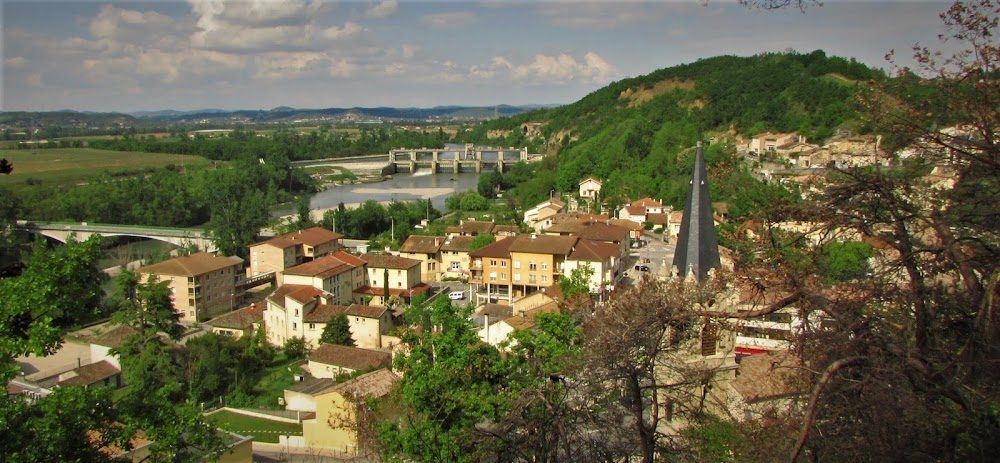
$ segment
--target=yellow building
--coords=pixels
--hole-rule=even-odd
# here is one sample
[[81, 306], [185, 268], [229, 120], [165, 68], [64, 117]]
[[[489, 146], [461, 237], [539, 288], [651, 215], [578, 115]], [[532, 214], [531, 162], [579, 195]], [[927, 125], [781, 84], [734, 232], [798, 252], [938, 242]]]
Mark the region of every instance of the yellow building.
[[325, 291], [333, 295], [330, 303], [346, 305], [352, 303], [353, 291], [365, 285], [366, 281], [365, 261], [358, 257], [343, 251], [333, 253], [302, 264], [287, 268], [283, 272], [283, 284], [308, 285]]
[[476, 304], [483, 302], [510, 305], [512, 301], [513, 288], [512, 283], [510, 256], [510, 247], [517, 237], [504, 239], [470, 252], [470, 272], [469, 283], [477, 286], [477, 293], [480, 300], [473, 300]]
[[558, 236], [530, 234], [511, 238], [510, 253], [513, 296], [517, 297], [529, 294], [540, 288], [554, 285], [563, 274], [566, 257], [571, 253], [578, 239], [574, 236]]
[[262, 302], [231, 312], [221, 315], [205, 323], [213, 328], [211, 332], [237, 338], [245, 337], [252, 337], [257, 330], [261, 329], [263, 322], [263, 314], [266, 304]]
[[439, 255], [441, 243], [445, 240], [444, 237], [434, 236], [425, 236], [411, 235], [400, 245], [399, 256], [402, 257], [417, 260], [421, 262], [420, 271], [420, 281], [429, 282], [439, 281], [440, 263]]
[[181, 315], [180, 321], [190, 323], [206, 318], [213, 313], [234, 308], [241, 301], [243, 293], [240, 283], [244, 277], [243, 264], [240, 260], [201, 252], [138, 268], [137, 272], [144, 282], [151, 274], [158, 282], [168, 282], [175, 311]]
[[358, 454], [360, 445], [357, 430], [366, 417], [358, 415], [365, 412], [364, 402], [366, 398], [380, 398], [385, 396], [400, 379], [398, 375], [386, 369], [381, 369], [333, 386], [316, 394], [316, 418], [302, 421], [304, 441], [307, 448], [330, 449], [350, 454]]
[[420, 280], [421, 261], [398, 256], [378, 254], [366, 254], [359, 257], [366, 261], [367, 273], [367, 284], [354, 290], [355, 300], [358, 301], [362, 298], [367, 297], [371, 298], [370, 303], [377, 305], [386, 305], [389, 301], [385, 300], [385, 292], [387, 282], [390, 297], [395, 296], [407, 304], [413, 296], [427, 291], [431, 288]]

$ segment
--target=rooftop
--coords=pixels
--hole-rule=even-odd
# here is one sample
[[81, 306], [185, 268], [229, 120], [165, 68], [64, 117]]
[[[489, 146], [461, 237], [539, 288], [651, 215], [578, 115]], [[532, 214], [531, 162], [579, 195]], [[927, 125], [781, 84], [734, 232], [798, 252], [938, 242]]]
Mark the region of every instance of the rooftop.
[[385, 254], [365, 254], [359, 257], [367, 262], [369, 269], [376, 268], [381, 268], [405, 270], [421, 265], [421, 261], [414, 259]]
[[322, 344], [309, 355], [309, 361], [348, 368], [354, 370], [362, 370], [380, 367], [389, 365], [392, 357], [390, 353], [368, 349], [353, 347], [331, 344]]
[[267, 305], [262, 302], [257, 303], [219, 316], [205, 323], [215, 327], [223, 328], [238, 329], [242, 330], [249, 328], [254, 324], [263, 322], [263, 312]]
[[266, 245], [274, 246], [280, 248], [285, 248], [302, 244], [315, 247], [320, 245], [341, 239], [343, 235], [326, 229], [321, 227], [313, 227], [311, 228], [277, 236], [266, 241], [252, 245], [251, 247]]
[[315, 259], [311, 261], [285, 269], [283, 273], [287, 275], [291, 275], [317, 277], [323, 279], [348, 271], [358, 266], [346, 262], [337, 256], [333, 255], [327, 255]]
[[400, 247], [400, 253], [407, 253], [433, 254], [438, 252], [441, 244], [444, 240], [444, 237], [436, 236], [426, 236], [410, 235], [403, 243]]
[[216, 256], [212, 254], [204, 252], [199, 252], [190, 255], [177, 257], [161, 262], [141, 267], [137, 269], [137, 273], [144, 274], [148, 274], [192, 277], [201, 275], [226, 268], [241, 265], [241, 261], [232, 258]]
[[532, 234], [530, 235], [520, 235], [511, 239], [510, 252], [556, 255], [568, 255], [571, 251], [578, 238], [574, 236], [565, 236], [543, 235]]
[[387, 395], [394, 385], [401, 379], [400, 376], [387, 369], [381, 369], [357, 377], [348, 381], [338, 384], [316, 395], [336, 392], [344, 396], [349, 396], [353, 398], [372, 397], [381, 397]]

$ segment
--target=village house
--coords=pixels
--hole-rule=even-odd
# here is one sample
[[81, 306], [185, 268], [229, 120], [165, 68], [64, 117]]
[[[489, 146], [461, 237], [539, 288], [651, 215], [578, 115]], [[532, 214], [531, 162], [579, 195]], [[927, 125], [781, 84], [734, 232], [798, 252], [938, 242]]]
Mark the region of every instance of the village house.
[[336, 251], [342, 248], [342, 241], [343, 235], [320, 227], [311, 228], [277, 236], [266, 241], [249, 246], [250, 255], [249, 276], [275, 272], [278, 276], [278, 285], [282, 285], [281, 272], [287, 268], [310, 261], [316, 258]]
[[510, 304], [513, 292], [510, 259], [510, 247], [517, 237], [501, 240], [470, 252], [470, 283], [476, 285], [476, 297], [473, 301], [477, 304], [481, 302], [506, 304]]
[[774, 134], [765, 132], [752, 137], [747, 147], [748, 151], [759, 155], [768, 152], [775, 152], [779, 146], [794, 142], [802, 142], [806, 141], [794, 133]]
[[314, 287], [302, 285], [282, 285], [267, 298], [267, 308], [264, 313], [264, 322], [267, 340], [271, 345], [280, 346], [293, 337], [303, 338], [309, 346], [317, 346], [325, 326], [333, 316], [342, 314], [347, 316], [352, 337], [359, 347], [382, 348], [382, 339], [392, 328], [391, 314], [386, 307], [352, 304], [348, 306], [331, 304], [332, 295]]
[[337, 251], [308, 262], [288, 268], [283, 271], [283, 283], [288, 284], [306, 285], [321, 289], [332, 295], [331, 304], [350, 304], [353, 300], [353, 292], [367, 284], [366, 262], [359, 257], [343, 251]]
[[551, 302], [538, 307], [511, 315], [496, 322], [486, 324], [478, 332], [480, 339], [496, 347], [505, 342], [508, 342], [507, 350], [517, 344], [516, 340], [510, 339], [511, 334], [519, 330], [531, 330], [537, 327], [537, 316], [544, 313], [558, 312], [559, 308], [558, 302]]
[[469, 253], [471, 249], [472, 242], [475, 238], [472, 236], [453, 236], [445, 239], [440, 248], [440, 254], [442, 274], [443, 278], [458, 278], [456, 279], [468, 278], [470, 266]]
[[562, 212], [566, 208], [566, 203], [558, 199], [551, 198], [525, 211], [523, 221], [526, 226], [533, 229], [538, 232], [552, 224], [551, 217], [558, 213]]
[[158, 282], [167, 282], [169, 287], [175, 311], [179, 313], [181, 322], [193, 323], [221, 310], [231, 310], [242, 300], [243, 294], [241, 281], [245, 278], [242, 261], [235, 258], [222, 257], [203, 252], [199, 252], [186, 256], [177, 257], [158, 263], [141, 267], [136, 270], [144, 282], [150, 275]]
[[613, 243], [583, 239], [579, 239], [574, 246], [570, 254], [566, 257], [564, 271], [567, 278], [573, 270], [589, 268], [592, 272], [588, 282], [590, 292], [597, 293], [615, 288], [623, 273], [621, 263], [619, 246]]
[[260, 302], [219, 316], [205, 323], [212, 327], [212, 332], [214, 333], [233, 337], [238, 339], [245, 336], [250, 338], [263, 326], [264, 311], [266, 307], [266, 303]]
[[444, 237], [436, 236], [428, 236], [410, 235], [401, 245], [399, 251], [399, 256], [420, 261], [420, 280], [426, 282], [433, 282], [439, 280], [440, 259], [439, 255], [441, 243], [446, 239]]
[[398, 375], [386, 369], [381, 369], [333, 386], [315, 394], [315, 418], [302, 421], [305, 446], [309, 448], [328, 449], [353, 455], [359, 453], [359, 442], [357, 432], [359, 425], [364, 419], [359, 413], [367, 413], [364, 403], [366, 399], [376, 399], [384, 397], [400, 379]]
[[579, 197], [593, 201], [598, 199], [601, 189], [602, 184], [599, 180], [592, 177], [588, 177], [579, 183]]
[[447, 227], [446, 231], [448, 237], [465, 236], [476, 236], [480, 234], [492, 234], [495, 224], [492, 222], [465, 220], [461, 220], [458, 226]]
[[421, 261], [398, 256], [377, 254], [366, 254], [359, 257], [367, 262], [367, 285], [354, 289], [355, 301], [360, 301], [361, 298], [370, 297], [373, 305], [387, 305], [389, 301], [385, 300], [386, 286], [390, 297], [395, 296], [405, 303], [409, 303], [412, 296], [423, 293], [429, 290], [429, 285], [421, 281], [420, 276]]
[[513, 297], [517, 297], [529, 294], [540, 288], [554, 285], [563, 274], [565, 258], [571, 253], [578, 237], [529, 234], [511, 238], [510, 255]]
[[335, 378], [339, 375], [353, 373], [357, 371], [372, 370], [390, 366], [392, 355], [388, 352], [369, 349], [331, 344], [321, 344], [310, 353], [307, 358], [307, 368], [314, 378]]

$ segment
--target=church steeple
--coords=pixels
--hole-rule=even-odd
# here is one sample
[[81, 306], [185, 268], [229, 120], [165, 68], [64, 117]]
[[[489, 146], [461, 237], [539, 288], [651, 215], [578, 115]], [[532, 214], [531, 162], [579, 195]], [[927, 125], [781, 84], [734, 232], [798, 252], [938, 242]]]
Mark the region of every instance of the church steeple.
[[721, 267], [721, 262], [715, 230], [702, 142], [698, 140], [694, 169], [690, 186], [686, 199], [672, 266], [676, 269], [679, 277], [685, 278], [690, 274], [700, 281], [704, 279], [711, 269]]

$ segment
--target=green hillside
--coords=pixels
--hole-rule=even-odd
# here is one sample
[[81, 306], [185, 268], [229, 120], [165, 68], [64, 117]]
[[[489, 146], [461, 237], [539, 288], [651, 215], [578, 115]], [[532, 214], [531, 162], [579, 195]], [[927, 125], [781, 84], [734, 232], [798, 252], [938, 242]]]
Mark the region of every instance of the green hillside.
[[[516, 129], [524, 123], [540, 123], [542, 137], [526, 141], [522, 131], [514, 130], [501, 144], [521, 141], [555, 154], [558, 166], [549, 174], [541, 173], [559, 191], [572, 191], [580, 180], [590, 175], [603, 179], [608, 200], [616, 201], [652, 195], [680, 207], [692, 163], [690, 150], [702, 130], [706, 141], [719, 141], [707, 151], [710, 167], [723, 163], [732, 168], [714, 170], [716, 198], [733, 201], [750, 180], [735, 170], [740, 168], [721, 142], [766, 131], [801, 133], [811, 142], [821, 142], [843, 128], [863, 132], [853, 104], [856, 88], [868, 79], [881, 79], [885, 75], [853, 60], [826, 56], [822, 50], [807, 54], [791, 53], [757, 55], [752, 57], [721, 56], [660, 70], [646, 75], [615, 82], [567, 106], [535, 111], [485, 125], [467, 137], [480, 137], [492, 130]], [[539, 183], [530, 196], [549, 192]], [[534, 199], [523, 193], [518, 196], [528, 202]]]

